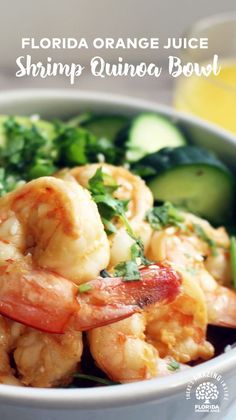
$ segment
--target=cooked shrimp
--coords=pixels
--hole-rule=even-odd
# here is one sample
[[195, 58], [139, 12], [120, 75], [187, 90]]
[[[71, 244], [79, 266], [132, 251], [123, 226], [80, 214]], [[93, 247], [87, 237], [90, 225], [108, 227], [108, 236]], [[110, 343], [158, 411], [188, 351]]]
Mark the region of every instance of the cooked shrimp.
[[105, 372], [112, 380], [120, 382], [131, 382], [151, 378], [157, 376], [158, 367], [157, 369], [158, 354], [154, 347], [146, 342], [144, 333], [145, 329], [145, 316], [142, 314], [136, 314], [125, 320], [103, 327], [94, 329], [88, 333], [90, 350], [95, 361], [99, 368]]
[[207, 316], [205, 300], [201, 289], [186, 277], [183, 281], [182, 292], [171, 302], [164, 305], [154, 305], [141, 314], [136, 314], [127, 319], [111, 325], [94, 329], [88, 333], [90, 348], [92, 354], [98, 366], [113, 380], [121, 382], [129, 382], [147, 379], [170, 373], [168, 366], [169, 361], [173, 358], [179, 362], [184, 363], [200, 358], [207, 359], [213, 356], [214, 352], [213, 346], [206, 339]]
[[16, 340], [20, 333], [25, 327], [19, 324], [15, 323], [13, 328], [12, 322], [0, 316], [0, 383], [9, 385], [13, 385], [20, 386], [21, 382], [15, 376], [15, 370], [11, 367], [9, 355], [14, 345]]
[[[83, 187], [87, 188], [89, 180], [95, 173], [98, 168], [102, 167], [103, 172], [111, 176], [115, 181], [119, 187], [114, 194], [115, 197], [122, 200], [129, 200], [128, 209], [126, 215], [133, 230], [136, 235], [141, 238], [146, 250], [151, 236], [151, 229], [148, 223], [144, 220], [146, 213], [153, 205], [153, 198], [151, 192], [142, 179], [126, 169], [122, 167], [117, 167], [104, 163], [102, 164], [92, 164], [74, 168], [68, 172], [64, 171], [56, 175], [66, 179], [70, 179], [71, 174]], [[128, 234], [124, 226], [120, 225], [117, 233], [109, 236], [111, 249], [110, 266], [114, 266], [120, 262], [125, 261], [130, 259], [130, 249], [134, 241]]]
[[[11, 385], [27, 385], [41, 387], [49, 387], [59, 385], [66, 385], [71, 379], [73, 373], [77, 370], [77, 366], [80, 361], [82, 353], [82, 334], [79, 332], [70, 332], [60, 335], [42, 333], [0, 316], [0, 383]], [[14, 362], [15, 368], [13, 369], [10, 364], [10, 355]]]
[[44, 177], [30, 182], [17, 190], [1, 198], [0, 203], [0, 238], [2, 250], [0, 254], [1, 260], [16, 259], [29, 252], [33, 255], [34, 262], [40, 267], [49, 269], [77, 283], [81, 283], [97, 276], [102, 269], [107, 266], [109, 259], [109, 244], [96, 206], [87, 191], [75, 183], [70, 183], [51, 177]]
[[22, 384], [27, 386], [44, 387], [52, 387], [60, 385], [66, 385], [71, 382], [73, 374], [77, 371], [78, 363], [80, 362], [83, 348], [82, 339], [82, 333], [78, 332], [68, 332], [62, 335], [48, 334], [27, 328], [26, 330], [19, 338], [16, 342], [15, 349], [13, 354], [19, 378]]
[[227, 327], [236, 328], [236, 293], [232, 290], [226, 287], [219, 285], [213, 277], [213, 276], [209, 274], [207, 270], [198, 268], [196, 271], [191, 273], [192, 279], [193, 281], [197, 281], [204, 293], [207, 305], [208, 311], [208, 322], [209, 324]]
[[[145, 314], [135, 314], [127, 319], [108, 326], [94, 329], [88, 333], [89, 346], [93, 357], [97, 365], [111, 380], [123, 383], [138, 381], [154, 378], [158, 376], [163, 376], [173, 373], [168, 367], [171, 359], [160, 359], [158, 352], [153, 345], [145, 341], [145, 331], [146, 323]], [[183, 366], [179, 366], [180, 369], [186, 368]]]
[[161, 357], [172, 356], [178, 361], [184, 363], [199, 359], [210, 359], [214, 354], [214, 347], [206, 340], [207, 318], [207, 309], [204, 295], [200, 287], [194, 283], [187, 273], [182, 273], [183, 282], [182, 286], [183, 288], [182, 292], [170, 305], [156, 306], [150, 311], [147, 310], [147, 323], [146, 332], [148, 341], [152, 343], [157, 349]]
[[[4, 335], [1, 335], [0, 352], [2, 359], [0, 374], [0, 383], [13, 383], [17, 382], [9, 363], [9, 353], [13, 351], [14, 360], [19, 378], [22, 384], [40, 387], [48, 387], [67, 384], [71, 379], [80, 361], [82, 350], [82, 334], [75, 331], [88, 329], [98, 325], [103, 325], [128, 316], [140, 308], [159, 302], [173, 301], [180, 291], [181, 278], [171, 267], [153, 265], [148, 268], [141, 268], [141, 281], [125, 282], [118, 278], [97, 279], [86, 284], [87, 289], [71, 303], [69, 285], [74, 286], [71, 282], [66, 280], [68, 284], [63, 284], [61, 278], [45, 271], [33, 269], [28, 256], [22, 267], [22, 260], [15, 263], [10, 262], [7, 267], [1, 266], [0, 312], [21, 322], [49, 332], [65, 332], [60, 335], [42, 333], [14, 322], [2, 319]], [[20, 326], [24, 329], [18, 330], [11, 326]], [[54, 297], [51, 291], [55, 288]], [[68, 318], [68, 311], [72, 311]]]
[[[3, 259], [0, 268], [1, 277], [0, 282], [0, 313], [26, 325], [51, 333], [62, 333], [69, 329], [81, 331], [127, 317], [149, 302], [158, 300], [162, 286], [159, 273], [161, 269], [157, 266], [150, 268], [147, 275], [145, 270], [141, 270], [142, 281], [128, 284], [120, 278], [110, 279], [95, 278], [86, 285], [87, 294], [78, 293], [78, 288], [72, 280], [79, 282], [86, 278], [93, 279], [93, 274], [108, 264], [109, 255], [108, 242], [95, 204], [91, 200], [88, 192], [74, 182], [71, 183], [57, 179], [48, 177], [38, 179], [25, 185], [14, 192], [7, 195], [0, 200], [0, 217], [2, 229], [1, 233], [3, 241], [8, 241], [8, 246], [18, 247], [19, 257]], [[12, 217], [12, 211], [19, 222], [16, 226], [19, 230], [15, 240], [14, 234], [8, 225], [8, 216]], [[91, 244], [90, 240], [97, 238], [98, 243]], [[74, 263], [75, 267], [70, 266]]]
[[[174, 264], [177, 269], [183, 272], [187, 272], [193, 282], [197, 282], [203, 291], [206, 299], [208, 311], [208, 322], [212, 324], [232, 327], [236, 327], [236, 293], [220, 284], [229, 284], [231, 279], [229, 256], [229, 239], [227, 234], [223, 228], [214, 229], [208, 222], [189, 214], [184, 214], [185, 218], [185, 222], [189, 229], [184, 231], [174, 227], [169, 227], [160, 231], [154, 232], [150, 244], [148, 256], [155, 261], [161, 261], [164, 259]], [[193, 228], [193, 224], [201, 226], [209, 239], [213, 240], [215, 244], [215, 251], [213, 254], [209, 244], [196, 234]]]
[[181, 278], [168, 266], [163, 268], [157, 265], [146, 268], [140, 269], [141, 281], [126, 282], [119, 278], [98, 278], [85, 284], [86, 289], [80, 291], [74, 283], [54, 273], [47, 270], [34, 268], [30, 256], [15, 262], [9, 261], [0, 267], [0, 313], [17, 321], [43, 331], [51, 333], [63, 333], [68, 330], [84, 331], [97, 326], [104, 325], [129, 316], [144, 307], [170, 296], [178, 294]]
[[74, 168], [70, 172], [82, 186], [87, 188], [89, 179], [93, 176], [98, 168], [102, 167], [103, 172], [111, 176], [119, 186], [118, 190], [114, 194], [115, 197], [122, 200], [130, 200], [128, 205], [127, 218], [131, 220], [143, 221], [147, 210], [151, 208], [153, 204], [153, 198], [150, 190], [142, 179], [129, 171], [123, 167], [119, 167], [103, 163], [104, 164], [92, 164]]
[[[224, 227], [214, 228], [211, 226], [209, 222], [194, 215], [189, 213], [184, 213], [185, 223], [191, 230], [193, 226], [200, 226], [210, 240], [214, 241], [215, 245], [215, 252], [212, 251], [209, 245], [205, 241], [198, 237], [199, 244], [198, 246], [199, 252], [202, 252], [203, 260], [204, 265], [208, 272], [216, 279], [217, 283], [230, 287], [232, 284], [232, 275], [230, 263], [230, 254], [229, 250], [230, 244], [230, 240], [228, 235]], [[196, 238], [195, 243], [196, 245]]]

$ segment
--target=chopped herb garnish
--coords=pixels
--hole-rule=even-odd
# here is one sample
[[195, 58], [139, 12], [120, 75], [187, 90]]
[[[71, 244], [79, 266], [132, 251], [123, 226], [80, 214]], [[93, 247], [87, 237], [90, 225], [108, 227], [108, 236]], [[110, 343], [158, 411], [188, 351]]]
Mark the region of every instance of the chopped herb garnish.
[[[9, 117], [3, 124], [3, 131], [4, 145], [0, 147], [0, 164], [1, 168], [0, 181], [0, 196], [14, 189], [23, 181], [28, 181], [36, 177], [51, 175], [57, 169], [56, 162], [58, 153], [52, 139], [52, 132], [48, 133], [44, 130], [39, 129], [36, 125], [29, 123], [29, 126], [18, 122], [13, 117]], [[52, 126], [51, 132], [53, 129], [53, 124]]]
[[[182, 216], [180, 211], [169, 202], [165, 202], [162, 206], [155, 207], [147, 212], [146, 219], [154, 230], [160, 230], [167, 227], [172, 226], [178, 227], [182, 231], [186, 233], [191, 233], [191, 229], [184, 224], [184, 217]], [[208, 244], [214, 256], [218, 256], [217, 248], [217, 244], [215, 240], [211, 239], [200, 225], [196, 224], [192, 224], [192, 231], [201, 239]]]
[[135, 243], [131, 246], [131, 260], [127, 261], [121, 262], [115, 267], [115, 276], [118, 277], [122, 277], [124, 281], [140, 280], [140, 273], [137, 261], [141, 264], [147, 266], [153, 263], [147, 259], [144, 255], [144, 247], [142, 241], [138, 238], [139, 239], [135, 239]]
[[116, 277], [121, 277], [126, 281], [140, 280], [140, 274], [138, 266], [135, 260], [131, 260], [129, 261], [122, 262], [118, 264], [117, 264], [115, 268], [114, 273]]
[[131, 258], [134, 262], [134, 260], [139, 259], [141, 264], [147, 266], [153, 263], [146, 258], [144, 254], [144, 247], [143, 243], [140, 238], [136, 238], [134, 237], [132, 238], [136, 241], [135, 242], [131, 247]]
[[59, 152], [59, 158], [60, 166], [63, 165], [71, 166], [76, 165], [81, 165], [85, 164], [89, 162], [88, 155], [88, 150], [93, 147], [96, 142], [96, 138], [86, 130], [80, 127], [75, 127], [60, 123], [62, 124], [58, 125], [58, 136], [56, 142]]
[[115, 276], [121, 277], [125, 280], [140, 280], [140, 275], [137, 260], [139, 260], [140, 264], [147, 265], [151, 263], [144, 257], [144, 249], [142, 241], [135, 234], [132, 229], [126, 216], [126, 213], [129, 200], [120, 200], [114, 197], [114, 193], [119, 187], [111, 176], [104, 173], [101, 168], [98, 168], [95, 174], [89, 181], [89, 190], [97, 206], [106, 231], [108, 235], [116, 232], [117, 230], [113, 220], [118, 220], [123, 223], [129, 236], [135, 241], [131, 248], [131, 260], [119, 263], [115, 268]]
[[84, 293], [89, 291], [92, 290], [92, 285], [91, 285], [87, 283], [83, 283], [85, 284], [80, 284], [82, 285], [78, 286], [78, 290], [80, 293]]
[[113, 143], [105, 138], [98, 138], [88, 130], [80, 125], [84, 120], [77, 119], [66, 124], [59, 121], [57, 123], [58, 136], [56, 142], [59, 152], [60, 167], [62, 165], [72, 166], [77, 164], [82, 165], [87, 163], [98, 162], [99, 156], [103, 156], [105, 161], [112, 164], [119, 164], [122, 156], [121, 149], [116, 148]]
[[112, 220], [114, 217], [118, 217], [119, 219], [127, 224], [128, 222], [126, 218], [125, 213], [127, 209], [128, 201], [126, 200], [119, 200], [113, 197], [113, 194], [119, 187], [115, 182], [112, 177], [102, 172], [102, 168], [98, 168], [96, 172], [93, 177], [89, 181], [89, 190], [91, 193], [93, 199], [97, 205], [99, 212], [106, 230], [107, 234], [110, 234], [116, 232], [116, 227]]
[[174, 360], [171, 360], [168, 364], [168, 370], [173, 371], [175, 371], [179, 369], [180, 368], [180, 364], [178, 362], [173, 359]]
[[112, 381], [108, 379], [102, 378], [96, 376], [90, 375], [80, 373], [76, 373], [72, 376], [74, 376], [74, 378], [83, 379], [99, 383], [105, 385], [117, 385], [120, 383]]
[[128, 230], [132, 232], [132, 230], [129, 224], [125, 214], [128, 204], [128, 200], [119, 200], [112, 195], [119, 187], [115, 182], [112, 177], [102, 172], [102, 168], [98, 168], [96, 172], [93, 177], [89, 181], [89, 190], [91, 193], [93, 199], [97, 205], [100, 215], [106, 228], [108, 221], [110, 227], [113, 226], [112, 228], [113, 232], [107, 231], [108, 234], [116, 231], [116, 227], [112, 221], [115, 217], [120, 219], [124, 223]]
[[233, 285], [236, 290], [236, 237], [234, 236], [231, 237], [230, 248], [230, 256], [231, 266], [233, 281]]
[[179, 210], [175, 207], [169, 202], [165, 202], [163, 205], [156, 207], [153, 208], [146, 213], [146, 219], [154, 230], [160, 230], [169, 226], [175, 226], [184, 229], [184, 224], [183, 226], [184, 219]]
[[[0, 176], [0, 196], [15, 189], [21, 181], [28, 181], [43, 176], [51, 175], [61, 167], [80, 165], [97, 162], [101, 159], [112, 164], [120, 164], [124, 159], [124, 147], [118, 147], [111, 141], [106, 138], [96, 136], [82, 125], [89, 117], [89, 114], [81, 114], [76, 118], [66, 123], [59, 121], [55, 121], [52, 123], [40, 120], [34, 121], [29, 118], [13, 117], [6, 118], [2, 123], [0, 138], [0, 168], [4, 168]], [[111, 230], [113, 226], [108, 226]]]

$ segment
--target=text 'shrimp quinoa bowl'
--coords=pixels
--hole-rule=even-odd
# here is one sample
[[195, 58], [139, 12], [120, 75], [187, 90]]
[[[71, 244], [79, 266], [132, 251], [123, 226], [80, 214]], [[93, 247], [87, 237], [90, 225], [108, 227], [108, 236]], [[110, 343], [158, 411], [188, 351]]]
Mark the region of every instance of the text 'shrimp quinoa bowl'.
[[[55, 61], [49, 56], [44, 64], [42, 61], [34, 61], [29, 53], [17, 56], [16, 63], [17, 67], [16, 78], [22, 78], [26, 76], [45, 78], [49, 77], [62, 76], [67, 77], [71, 85], [74, 85], [83, 74], [85, 70], [85, 66], [80, 63], [75, 63], [67, 64]], [[134, 64], [123, 59], [120, 55], [116, 61], [117, 62], [106, 60], [101, 56], [97, 55], [90, 60], [90, 70], [92, 75], [98, 78], [102, 79], [106, 77], [142, 77], [146, 76], [155, 78], [159, 78], [164, 70], [161, 62], [158, 64], [153, 62], [149, 63], [141, 62]], [[214, 54], [210, 63], [184, 62], [180, 57], [173, 55], [168, 55], [168, 72], [170, 76], [177, 78], [182, 75], [188, 78], [194, 75], [198, 77], [204, 76], [207, 77], [211, 75], [218, 76], [220, 69], [218, 55]], [[76, 39], [74, 38], [42, 38], [38, 42], [33, 38], [28, 37], [23, 39], [21, 44], [23, 52], [29, 47], [33, 50], [42, 49], [46, 50], [51, 49], [62, 50], [66, 49], [83, 48], [90, 48], [85, 38]], [[131, 38], [114, 40], [113, 38], [98, 38], [94, 39], [92, 43], [93, 47], [99, 50], [103, 48], [112, 50], [122, 48], [120, 49], [138, 48], [145, 49], [149, 48], [154, 50], [159, 48], [159, 38]], [[204, 50], [208, 48], [208, 43], [206, 38], [199, 39], [195, 38], [190, 39], [186, 38], [173, 38], [169, 37], [163, 48], [166, 49], [175, 48], [173, 49], [199, 48]]]
[[105, 414], [114, 420], [121, 417], [140, 419], [147, 416], [151, 419], [190, 418], [197, 411], [200, 418], [213, 415], [222, 419], [233, 410], [236, 367], [236, 263], [235, 182], [236, 138], [222, 129], [192, 117], [187, 117], [168, 108], [136, 99], [85, 92], [47, 91], [8, 92], [0, 95], [0, 361], [0, 417], [6, 420], [21, 416], [26, 420], [32, 418], [103, 419]]

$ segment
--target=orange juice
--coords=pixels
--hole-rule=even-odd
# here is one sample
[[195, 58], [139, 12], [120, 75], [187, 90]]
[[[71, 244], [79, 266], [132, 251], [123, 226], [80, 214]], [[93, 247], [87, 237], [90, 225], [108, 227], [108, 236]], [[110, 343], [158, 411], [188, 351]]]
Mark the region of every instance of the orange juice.
[[226, 61], [221, 63], [221, 71], [217, 76], [213, 75], [207, 77], [201, 76], [203, 77], [192, 76], [188, 78], [184, 78], [180, 79], [177, 85], [176, 94], [174, 100], [174, 105], [178, 110], [190, 112], [195, 114], [202, 118], [217, 124], [230, 131], [236, 133], [236, 61]]

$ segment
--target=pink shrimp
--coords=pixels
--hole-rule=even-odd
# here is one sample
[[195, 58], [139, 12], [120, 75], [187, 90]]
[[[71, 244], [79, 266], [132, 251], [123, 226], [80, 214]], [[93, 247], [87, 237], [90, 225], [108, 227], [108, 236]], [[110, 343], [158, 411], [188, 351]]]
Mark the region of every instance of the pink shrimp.
[[140, 269], [141, 281], [125, 281], [121, 278], [98, 278], [78, 287], [74, 283], [59, 275], [44, 269], [35, 268], [28, 257], [19, 261], [9, 261], [0, 267], [0, 313], [23, 324], [51, 333], [63, 333], [69, 329], [79, 331], [87, 330], [126, 318], [146, 306], [159, 302], [168, 302], [173, 300], [178, 294], [180, 290], [181, 277], [173, 269], [166, 265], [154, 265]]

